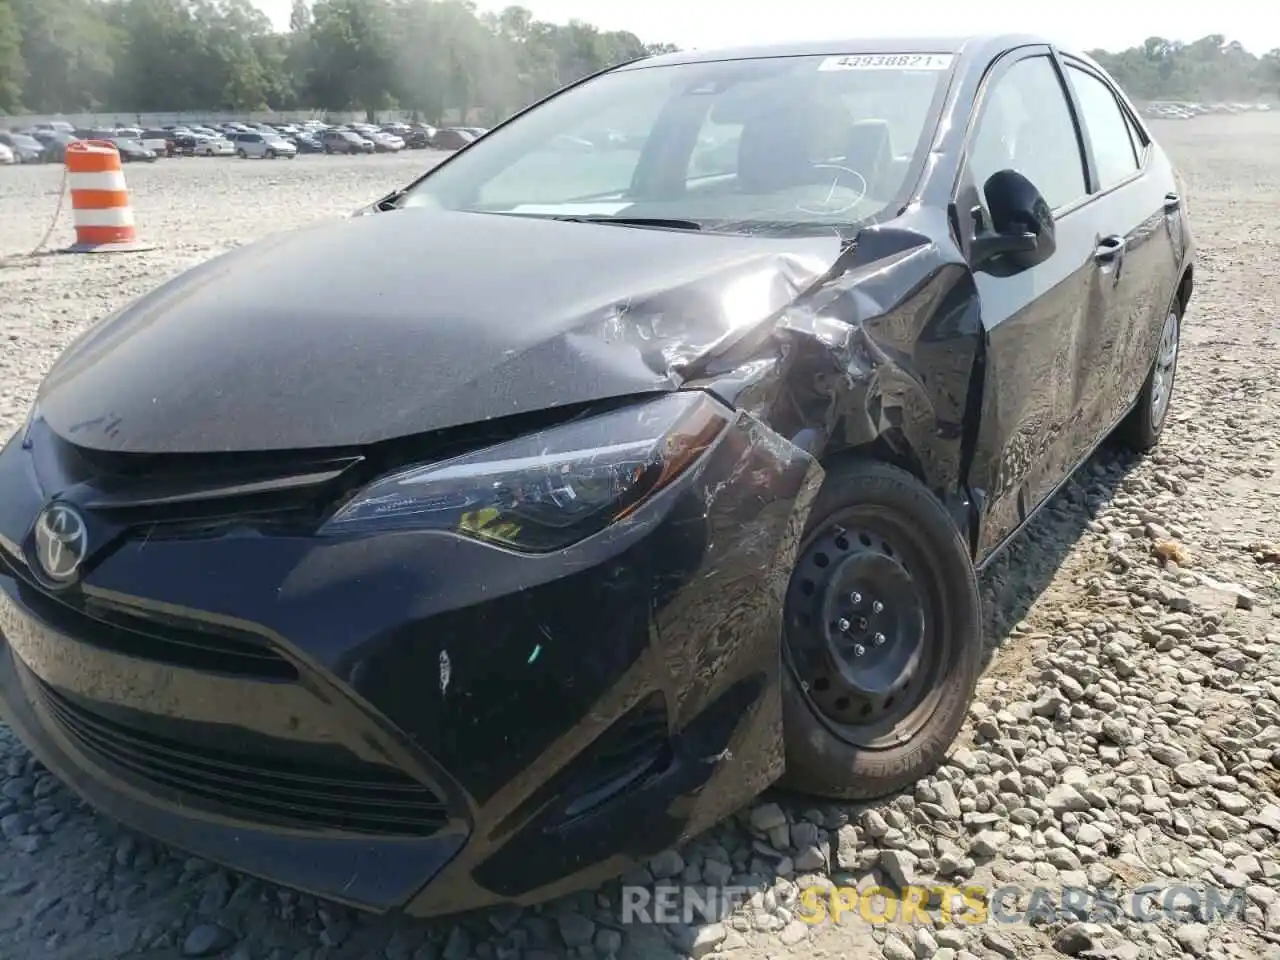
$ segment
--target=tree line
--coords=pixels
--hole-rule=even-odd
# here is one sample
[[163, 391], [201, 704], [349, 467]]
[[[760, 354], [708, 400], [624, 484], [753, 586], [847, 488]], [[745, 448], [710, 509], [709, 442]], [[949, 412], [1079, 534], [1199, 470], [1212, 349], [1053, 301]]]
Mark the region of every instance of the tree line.
[[288, 30], [280, 32], [251, 0], [0, 0], [0, 112], [50, 113], [335, 110], [406, 109], [432, 121], [459, 111], [496, 120], [569, 82], [610, 65], [675, 48], [665, 44], [646, 44], [629, 31], [604, 31], [578, 20], [562, 25], [537, 21], [528, 10], [514, 5], [497, 14], [482, 14], [467, 0], [295, 0]]
[[[0, 113], [44, 113], [337, 110], [405, 109], [431, 121], [463, 113], [493, 122], [569, 82], [610, 65], [674, 47], [645, 42], [628, 31], [604, 31], [578, 20], [562, 25], [539, 21], [519, 5], [484, 15], [468, 0], [295, 0], [288, 29], [279, 32], [252, 0], [0, 0]], [[1280, 94], [1280, 49], [1258, 57], [1218, 34], [1186, 44], [1153, 36], [1141, 46], [1118, 52], [1090, 51], [1136, 99], [1231, 100], [1273, 98]]]
[[1197, 102], [1250, 102], [1280, 99], [1280, 47], [1260, 57], [1248, 51], [1237, 41], [1228, 42], [1223, 35], [1209, 35], [1189, 44], [1152, 36], [1141, 45], [1118, 52], [1096, 50], [1089, 52], [1116, 80], [1133, 99]]

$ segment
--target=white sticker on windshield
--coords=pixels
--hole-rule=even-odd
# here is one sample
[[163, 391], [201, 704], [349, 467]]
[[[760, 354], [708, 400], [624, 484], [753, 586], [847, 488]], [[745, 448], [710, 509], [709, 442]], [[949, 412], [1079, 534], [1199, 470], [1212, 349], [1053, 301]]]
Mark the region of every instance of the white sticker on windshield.
[[952, 66], [953, 56], [949, 54], [907, 53], [905, 54], [865, 54], [830, 57], [823, 60], [818, 69], [822, 71], [865, 70], [947, 70]]

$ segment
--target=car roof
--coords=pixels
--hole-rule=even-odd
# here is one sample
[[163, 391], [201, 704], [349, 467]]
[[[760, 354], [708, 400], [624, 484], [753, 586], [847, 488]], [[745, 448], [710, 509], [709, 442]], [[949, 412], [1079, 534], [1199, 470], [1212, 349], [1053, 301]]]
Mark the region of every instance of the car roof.
[[[955, 55], [966, 58], [988, 59], [1005, 50], [1023, 46], [1040, 44], [1058, 46], [1044, 37], [1027, 34], [974, 34], [962, 36], [909, 36], [867, 37], [817, 40], [717, 49], [683, 51], [646, 58], [624, 65], [621, 69], [740, 59], [829, 55], [924, 52]], [[1057, 47], [1064, 52], [1077, 53]]]

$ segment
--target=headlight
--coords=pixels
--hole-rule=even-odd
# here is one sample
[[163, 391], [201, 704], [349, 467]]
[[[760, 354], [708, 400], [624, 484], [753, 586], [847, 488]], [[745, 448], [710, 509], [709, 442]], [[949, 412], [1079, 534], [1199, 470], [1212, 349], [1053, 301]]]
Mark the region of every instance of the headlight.
[[339, 510], [321, 533], [379, 532], [398, 529], [441, 529], [526, 552], [546, 552], [566, 547], [626, 517], [694, 464], [716, 441], [730, 422], [732, 412], [704, 393], [689, 392], [669, 394], [657, 400], [568, 423], [443, 462], [402, 471], [375, 481]]

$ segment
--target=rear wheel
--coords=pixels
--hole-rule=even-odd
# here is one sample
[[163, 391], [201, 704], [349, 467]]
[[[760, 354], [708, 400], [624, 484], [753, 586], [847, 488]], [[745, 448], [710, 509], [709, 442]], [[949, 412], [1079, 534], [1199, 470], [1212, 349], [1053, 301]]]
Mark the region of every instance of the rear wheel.
[[1139, 453], [1148, 452], [1158, 444], [1168, 415], [1179, 355], [1180, 331], [1183, 309], [1179, 301], [1175, 301], [1167, 313], [1153, 362], [1133, 410], [1116, 430], [1116, 438], [1125, 446]]
[[248, 159], [248, 155], [246, 151], [241, 147], [237, 152], [238, 156], [242, 159]]
[[830, 469], [814, 506], [788, 590], [784, 626], [783, 706], [786, 749], [785, 785], [805, 793], [841, 799], [872, 799], [894, 793], [933, 771], [941, 763], [962, 726], [978, 676], [983, 648], [981, 606], [976, 576], [966, 544], [943, 505], [907, 472], [878, 462], [850, 461]]

